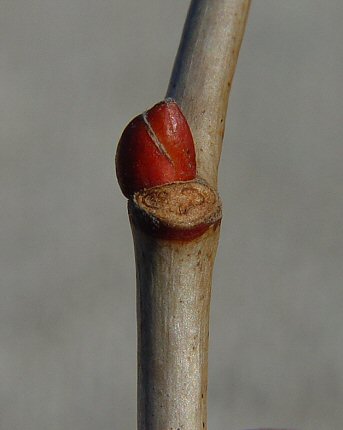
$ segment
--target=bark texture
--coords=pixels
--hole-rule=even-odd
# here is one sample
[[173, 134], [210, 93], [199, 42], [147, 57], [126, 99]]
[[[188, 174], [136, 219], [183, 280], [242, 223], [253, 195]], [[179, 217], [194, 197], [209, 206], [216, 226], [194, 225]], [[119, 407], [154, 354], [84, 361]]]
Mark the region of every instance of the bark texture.
[[194, 430], [207, 429], [207, 379], [208, 355], [209, 315], [212, 271], [219, 235], [218, 224], [198, 238], [184, 243], [180, 246], [179, 242], [154, 238], [133, 226], [137, 272], [138, 357], [138, 430], [145, 430]]
[[[163, 198], [136, 196], [129, 201], [129, 212], [134, 241], [137, 275], [138, 359], [138, 430], [207, 430], [207, 391], [209, 312], [213, 265], [218, 243], [220, 222], [219, 198], [215, 199], [213, 206], [207, 206], [207, 212], [213, 211], [213, 217], [205, 211], [203, 217], [187, 218], [191, 213], [196, 214], [202, 199], [195, 196], [187, 201], [187, 191], [177, 199], [161, 208], [165, 203]], [[194, 138], [197, 162], [197, 176], [205, 187], [209, 184], [211, 190], [216, 190], [217, 172], [224, 131], [228, 97], [246, 22], [250, 0], [193, 0], [187, 17], [179, 50], [176, 59], [167, 95], [177, 101], [190, 126]], [[147, 213], [140, 203], [149, 201]], [[172, 231], [168, 238], [166, 231]], [[186, 234], [187, 228], [192, 234]]]
[[190, 125], [196, 145], [197, 167], [198, 175], [207, 181], [211, 186], [216, 187], [218, 168], [221, 152], [229, 94], [250, 6], [250, 0], [193, 0], [190, 7], [166, 96], [176, 99]]

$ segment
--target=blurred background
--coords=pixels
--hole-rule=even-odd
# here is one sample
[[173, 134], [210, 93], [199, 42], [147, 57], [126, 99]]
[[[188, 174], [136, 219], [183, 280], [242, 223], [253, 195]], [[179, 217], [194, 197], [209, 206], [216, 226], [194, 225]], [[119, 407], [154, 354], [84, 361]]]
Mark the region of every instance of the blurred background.
[[[126, 212], [126, 203], [114, 179], [113, 160], [116, 144], [127, 121], [164, 97], [188, 7], [189, 1], [135, 0], [1, 0], [0, 5], [0, 244], [0, 428], [4, 430], [114, 430], [133, 430], [136, 425], [136, 359], [135, 282], [133, 248]], [[343, 421], [343, 165], [343, 1], [298, 0], [255, 0], [252, 6], [232, 90], [220, 171], [220, 190], [224, 204], [224, 217], [214, 279], [211, 319], [209, 388], [209, 429], [241, 429], [262, 426], [325, 430], [341, 428]]]

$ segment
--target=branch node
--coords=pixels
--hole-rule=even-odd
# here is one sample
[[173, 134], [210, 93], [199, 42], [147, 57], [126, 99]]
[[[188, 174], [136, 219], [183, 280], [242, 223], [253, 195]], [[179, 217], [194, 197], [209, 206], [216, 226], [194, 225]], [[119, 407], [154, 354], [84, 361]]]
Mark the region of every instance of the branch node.
[[144, 231], [163, 239], [174, 240], [191, 240], [202, 235], [207, 230], [211, 227], [216, 228], [220, 223], [222, 215], [220, 198], [217, 192], [201, 179], [191, 181], [177, 182], [147, 189], [134, 194], [128, 205], [130, 221]]

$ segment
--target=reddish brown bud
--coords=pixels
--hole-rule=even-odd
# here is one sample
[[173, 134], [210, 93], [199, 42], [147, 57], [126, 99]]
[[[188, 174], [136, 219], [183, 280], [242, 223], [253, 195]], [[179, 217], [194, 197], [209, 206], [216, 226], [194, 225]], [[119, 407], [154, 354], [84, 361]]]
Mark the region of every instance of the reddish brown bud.
[[196, 169], [195, 152], [193, 138], [188, 123], [175, 101], [167, 99], [152, 107], [151, 109], [136, 117], [127, 125], [119, 141], [116, 156], [116, 172], [119, 184], [124, 195], [128, 198], [138, 191], [144, 189], [178, 181], [185, 181], [194, 179], [196, 175]]

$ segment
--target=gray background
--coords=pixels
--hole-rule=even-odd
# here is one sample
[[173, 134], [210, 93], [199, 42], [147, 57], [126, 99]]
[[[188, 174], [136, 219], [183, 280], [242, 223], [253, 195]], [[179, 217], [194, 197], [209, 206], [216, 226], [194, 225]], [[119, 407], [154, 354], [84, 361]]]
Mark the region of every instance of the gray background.
[[[135, 303], [133, 249], [126, 213], [126, 204], [113, 177], [113, 153], [122, 129], [131, 118], [164, 97], [189, 1], [127, 0], [0, 0], [0, 175], [1, 179], [0, 198], [0, 430], [131, 430], [135, 428]], [[221, 166], [220, 185], [225, 213], [214, 279], [210, 352], [209, 429], [241, 429], [265, 425], [313, 430], [343, 428], [343, 233], [342, 228], [343, 148], [343, 2], [339, 0], [310, 0], [294, 1], [256, 0], [253, 4], [233, 86]]]

